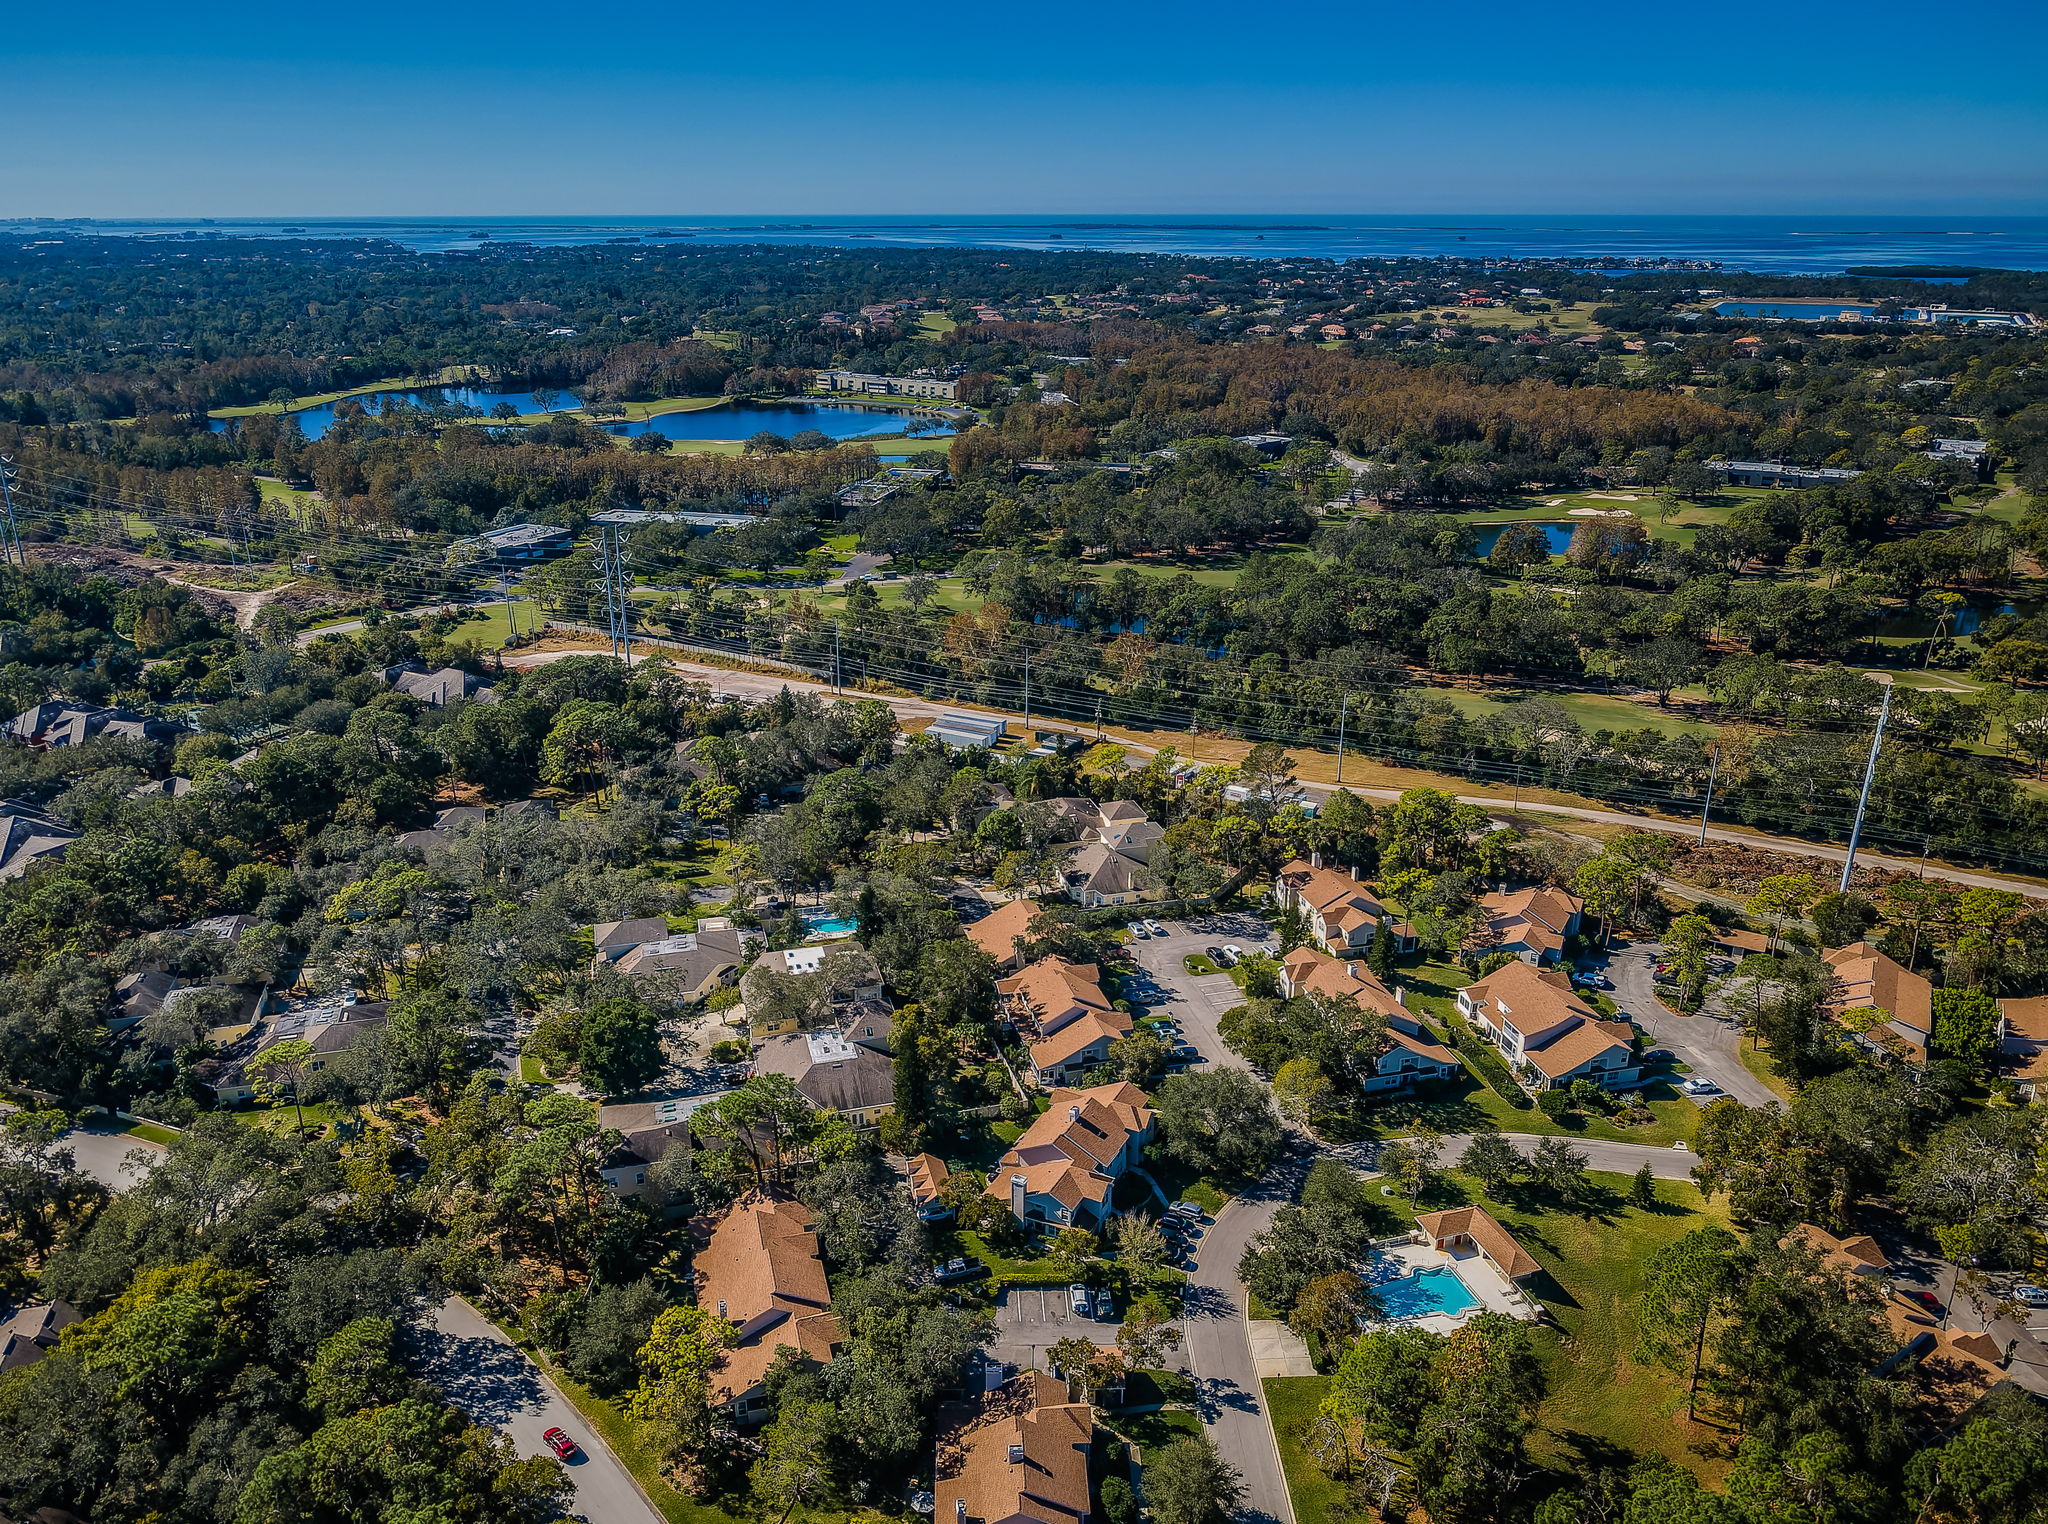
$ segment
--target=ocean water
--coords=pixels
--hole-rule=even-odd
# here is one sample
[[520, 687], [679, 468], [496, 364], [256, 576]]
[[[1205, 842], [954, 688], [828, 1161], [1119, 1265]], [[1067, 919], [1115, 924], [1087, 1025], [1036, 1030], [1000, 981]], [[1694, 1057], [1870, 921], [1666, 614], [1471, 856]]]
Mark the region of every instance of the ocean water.
[[39, 241], [91, 235], [187, 239], [214, 236], [387, 240], [417, 251], [441, 252], [512, 243], [545, 246], [623, 243], [646, 248], [698, 244], [960, 247], [1029, 250], [1093, 249], [1123, 252], [1273, 258], [1402, 256], [1564, 260], [1594, 269], [1625, 261], [1694, 262], [1729, 270], [1818, 276], [1861, 265], [1932, 264], [2048, 270], [2048, 217], [1529, 216], [1417, 215], [1259, 217], [1071, 216], [734, 218], [680, 214], [675, 216], [405, 219], [0, 220], [0, 233]]

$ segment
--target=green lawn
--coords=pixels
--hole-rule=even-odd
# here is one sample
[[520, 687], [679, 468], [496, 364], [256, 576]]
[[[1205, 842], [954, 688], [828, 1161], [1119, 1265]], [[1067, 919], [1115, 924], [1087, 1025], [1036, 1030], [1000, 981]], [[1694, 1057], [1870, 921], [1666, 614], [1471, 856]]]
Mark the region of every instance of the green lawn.
[[516, 615], [519, 631], [525, 633], [538, 629], [545, 616], [537, 605], [522, 599], [514, 599], [509, 606], [502, 602], [489, 605], [484, 613], [455, 626], [449, 631], [448, 639], [452, 641], [473, 641], [488, 649], [502, 648], [512, 636], [512, 619]]
[[120, 1135], [132, 1137], [167, 1147], [179, 1136], [176, 1130], [146, 1121], [126, 1122], [117, 1129]]
[[[1538, 1461], [1569, 1467], [1584, 1452], [1613, 1446], [1640, 1455], [1658, 1454], [1697, 1472], [1715, 1472], [1692, 1447], [1713, 1433], [1686, 1421], [1683, 1383], [1675, 1374], [1641, 1360], [1638, 1314], [1647, 1260], [1694, 1228], [1727, 1221], [1723, 1203], [1709, 1203], [1688, 1183], [1658, 1182], [1659, 1203], [1647, 1212], [1623, 1205], [1627, 1177], [1594, 1175], [1610, 1195], [1595, 1214], [1583, 1217], [1525, 1202], [1511, 1204], [1488, 1198], [1470, 1179], [1454, 1178], [1429, 1207], [1469, 1201], [1485, 1206], [1544, 1268], [1524, 1284], [1549, 1315], [1535, 1334], [1550, 1382], [1530, 1448]], [[1302, 1435], [1330, 1384], [1326, 1377], [1268, 1379], [1264, 1391], [1299, 1524], [1331, 1524], [1344, 1515], [1342, 1486], [1321, 1474], [1302, 1450]]]
[[1705, 735], [1718, 734], [1718, 727], [1657, 708], [1652, 704], [1605, 695], [1582, 693], [1557, 693], [1534, 690], [1512, 697], [1500, 697], [1457, 689], [1429, 689], [1428, 696], [1443, 698], [1469, 717], [1498, 713], [1524, 700], [1539, 700], [1553, 704], [1589, 732], [1651, 729], [1668, 736], [1685, 733]]
[[1331, 1383], [1328, 1377], [1310, 1376], [1265, 1379], [1262, 1383], [1265, 1406], [1272, 1425], [1297, 1524], [1332, 1524], [1340, 1518], [1350, 1519], [1353, 1511], [1346, 1507], [1344, 1484], [1325, 1475], [1309, 1458], [1303, 1448], [1303, 1437]]
[[530, 1054], [521, 1051], [518, 1062], [518, 1072], [521, 1082], [533, 1085], [553, 1085], [540, 1059]]

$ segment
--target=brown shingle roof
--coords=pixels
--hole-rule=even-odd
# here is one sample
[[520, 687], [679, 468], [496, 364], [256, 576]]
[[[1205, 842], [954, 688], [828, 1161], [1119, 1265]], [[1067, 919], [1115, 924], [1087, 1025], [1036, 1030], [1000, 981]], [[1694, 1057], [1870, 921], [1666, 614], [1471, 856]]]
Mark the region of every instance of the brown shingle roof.
[[726, 1353], [712, 1379], [712, 1402], [719, 1405], [750, 1389], [764, 1375], [779, 1345], [791, 1345], [818, 1359], [826, 1359], [838, 1337], [838, 1322], [826, 1312], [831, 1297], [808, 1210], [799, 1203], [776, 1201], [756, 1194], [740, 1199], [723, 1215], [695, 1260], [697, 1305], [736, 1324], [736, 1346]]
[[1488, 1259], [1512, 1281], [1542, 1268], [1500, 1223], [1480, 1207], [1466, 1206], [1418, 1216], [1418, 1225], [1425, 1234], [1436, 1240], [1468, 1237]]
[[1149, 1132], [1154, 1116], [1141, 1089], [1126, 1082], [1081, 1089], [1053, 1090], [1047, 1111], [1040, 1115], [1004, 1156], [988, 1179], [987, 1195], [1008, 1196], [1010, 1175], [1022, 1173], [1030, 1193], [1050, 1195], [1070, 1209], [1083, 1200], [1106, 1202], [1114, 1180], [1103, 1170], [1125, 1150], [1133, 1136]]
[[1910, 971], [1870, 943], [1860, 942], [1822, 953], [1822, 960], [1831, 967], [1844, 992], [1832, 1009], [1838, 1011], [1865, 1006], [1884, 1010], [1892, 1022], [1908, 1030], [1908, 1040], [1922, 1047], [1931, 1031], [1931, 983], [1919, 974]]
[[1079, 1524], [1089, 1516], [1089, 1455], [1093, 1431], [1092, 1408], [1069, 1400], [1064, 1384], [1044, 1372], [1028, 1371], [975, 1403], [948, 1408], [938, 1446], [935, 1466], [936, 1522], [948, 1524], [963, 1518], [973, 1524]]
[[1096, 965], [1076, 964], [1054, 955], [1035, 962], [1011, 978], [998, 981], [996, 990], [1014, 1006], [1022, 1006], [1042, 1028], [1056, 1028], [1063, 1019], [1071, 1019], [1087, 1010], [1110, 1011], [1114, 1008], [1100, 987]]
[[1000, 963], [1008, 963], [1017, 956], [1015, 945], [1017, 939], [1029, 936], [1032, 922], [1040, 912], [1040, 906], [1027, 899], [1017, 899], [999, 907], [987, 916], [964, 928], [965, 935], [972, 943]]

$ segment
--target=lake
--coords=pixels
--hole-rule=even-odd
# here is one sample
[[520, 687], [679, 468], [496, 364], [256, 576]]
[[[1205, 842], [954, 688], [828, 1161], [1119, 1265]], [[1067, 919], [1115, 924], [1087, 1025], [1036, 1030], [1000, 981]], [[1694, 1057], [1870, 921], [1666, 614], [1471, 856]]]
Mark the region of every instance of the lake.
[[[463, 386], [444, 387], [367, 393], [299, 410], [291, 414], [308, 440], [321, 438], [331, 427], [342, 401], [360, 403], [365, 411], [373, 414], [381, 411], [390, 399], [401, 399], [412, 406], [435, 402], [476, 408], [486, 416], [501, 404], [509, 404], [522, 414], [543, 412], [536, 394], [530, 390], [489, 389]], [[578, 397], [566, 391], [555, 391], [547, 411], [573, 410], [581, 405]], [[209, 425], [213, 432], [224, 432], [230, 420], [214, 419]]]
[[1856, 303], [1786, 300], [1782, 301], [1725, 301], [1717, 303], [1712, 310], [1718, 315], [1726, 317], [1755, 317], [1815, 321], [1870, 317], [1878, 310], [1875, 303]]
[[[838, 440], [902, 434], [914, 417], [885, 409], [826, 404], [753, 404], [741, 402], [698, 410], [663, 414], [647, 421], [605, 425], [607, 432], [624, 437], [653, 432], [678, 440], [736, 440], [765, 430], [787, 436], [812, 429]], [[439, 403], [474, 408], [486, 416], [507, 403], [524, 416], [543, 412], [535, 391], [449, 386], [362, 394], [345, 400], [360, 403], [367, 412], [375, 414], [396, 398], [412, 405]], [[321, 438], [332, 427], [340, 401], [297, 410], [291, 414], [308, 440]], [[579, 398], [569, 391], [557, 391], [551, 394], [547, 411], [570, 411], [582, 406]], [[940, 441], [934, 447], [942, 449], [954, 430], [937, 419], [925, 419], [938, 427], [920, 438]], [[209, 425], [214, 432], [224, 432], [230, 420], [214, 419]]]
[[[1536, 526], [1543, 530], [1549, 552], [1554, 555], [1564, 554], [1569, 545], [1573, 532], [1578, 526], [1571, 522], [1540, 522]], [[1502, 524], [1473, 526], [1476, 537], [1476, 555], [1482, 559], [1488, 557], [1504, 531], [1511, 526]]]
[[607, 432], [628, 437], [653, 432], [676, 440], [743, 440], [763, 430], [786, 438], [810, 429], [824, 434], [836, 441], [902, 434], [914, 421], [936, 426], [919, 438], [940, 441], [933, 447], [941, 449], [954, 430], [939, 419], [921, 419], [884, 409], [827, 404], [766, 404], [732, 403], [710, 408], [661, 414], [644, 421], [605, 425]]

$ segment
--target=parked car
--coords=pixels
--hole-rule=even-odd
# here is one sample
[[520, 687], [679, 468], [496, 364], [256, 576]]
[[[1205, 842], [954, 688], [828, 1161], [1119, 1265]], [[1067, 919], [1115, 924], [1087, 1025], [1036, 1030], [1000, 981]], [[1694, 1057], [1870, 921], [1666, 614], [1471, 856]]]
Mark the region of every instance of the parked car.
[[1093, 1314], [1097, 1320], [1109, 1320], [1114, 1314], [1114, 1298], [1109, 1288], [1105, 1287], [1097, 1289], [1094, 1295]]
[[1143, 922], [1133, 922], [1127, 924], [1126, 930], [1133, 939], [1148, 939], [1149, 935]]
[[2048, 1306], [2048, 1290], [2030, 1283], [2018, 1283], [2012, 1289], [2012, 1295], [2014, 1299], [2030, 1307]]
[[1226, 966], [1232, 966], [1244, 957], [1245, 953], [1243, 948], [1234, 944], [1224, 944], [1222, 950], [1226, 956], [1227, 962]]
[[1677, 1088], [1686, 1095], [1694, 1097], [1702, 1097], [1721, 1094], [1719, 1087], [1710, 1081], [1687, 1076], [1679, 1078], [1676, 1082]]
[[1943, 1304], [1932, 1292], [1918, 1288], [1896, 1287], [1901, 1295], [1923, 1307], [1932, 1313], [1939, 1315], [1943, 1312]]
[[1190, 1045], [1183, 1045], [1174, 1049], [1170, 1055], [1172, 1060], [1179, 1063], [1190, 1064], [1201, 1063], [1206, 1061], [1204, 1057], [1197, 1049]]
[[1160, 921], [1149, 919], [1142, 923], [1151, 936], [1162, 938], [1168, 935], [1167, 929]]
[[1070, 1308], [1075, 1314], [1084, 1318], [1090, 1316], [1091, 1304], [1091, 1293], [1085, 1285], [1076, 1283], [1070, 1286]]
[[1654, 1065], [1675, 1063], [1675, 1054], [1668, 1049], [1654, 1048], [1643, 1053], [1642, 1057], [1645, 1063]]
[[1204, 955], [1220, 966], [1224, 965], [1225, 955], [1223, 949], [1220, 945], [1213, 945], [1204, 948]]
[[986, 1273], [986, 1266], [971, 1257], [955, 1257], [933, 1267], [934, 1279], [942, 1284], [971, 1278]]
[[1181, 1200], [1167, 1207], [1167, 1216], [1193, 1222], [1200, 1222], [1204, 1215], [1202, 1208], [1195, 1202], [1188, 1200]]
[[551, 1427], [544, 1432], [543, 1439], [559, 1458], [567, 1460], [578, 1453], [578, 1445], [560, 1427]]

